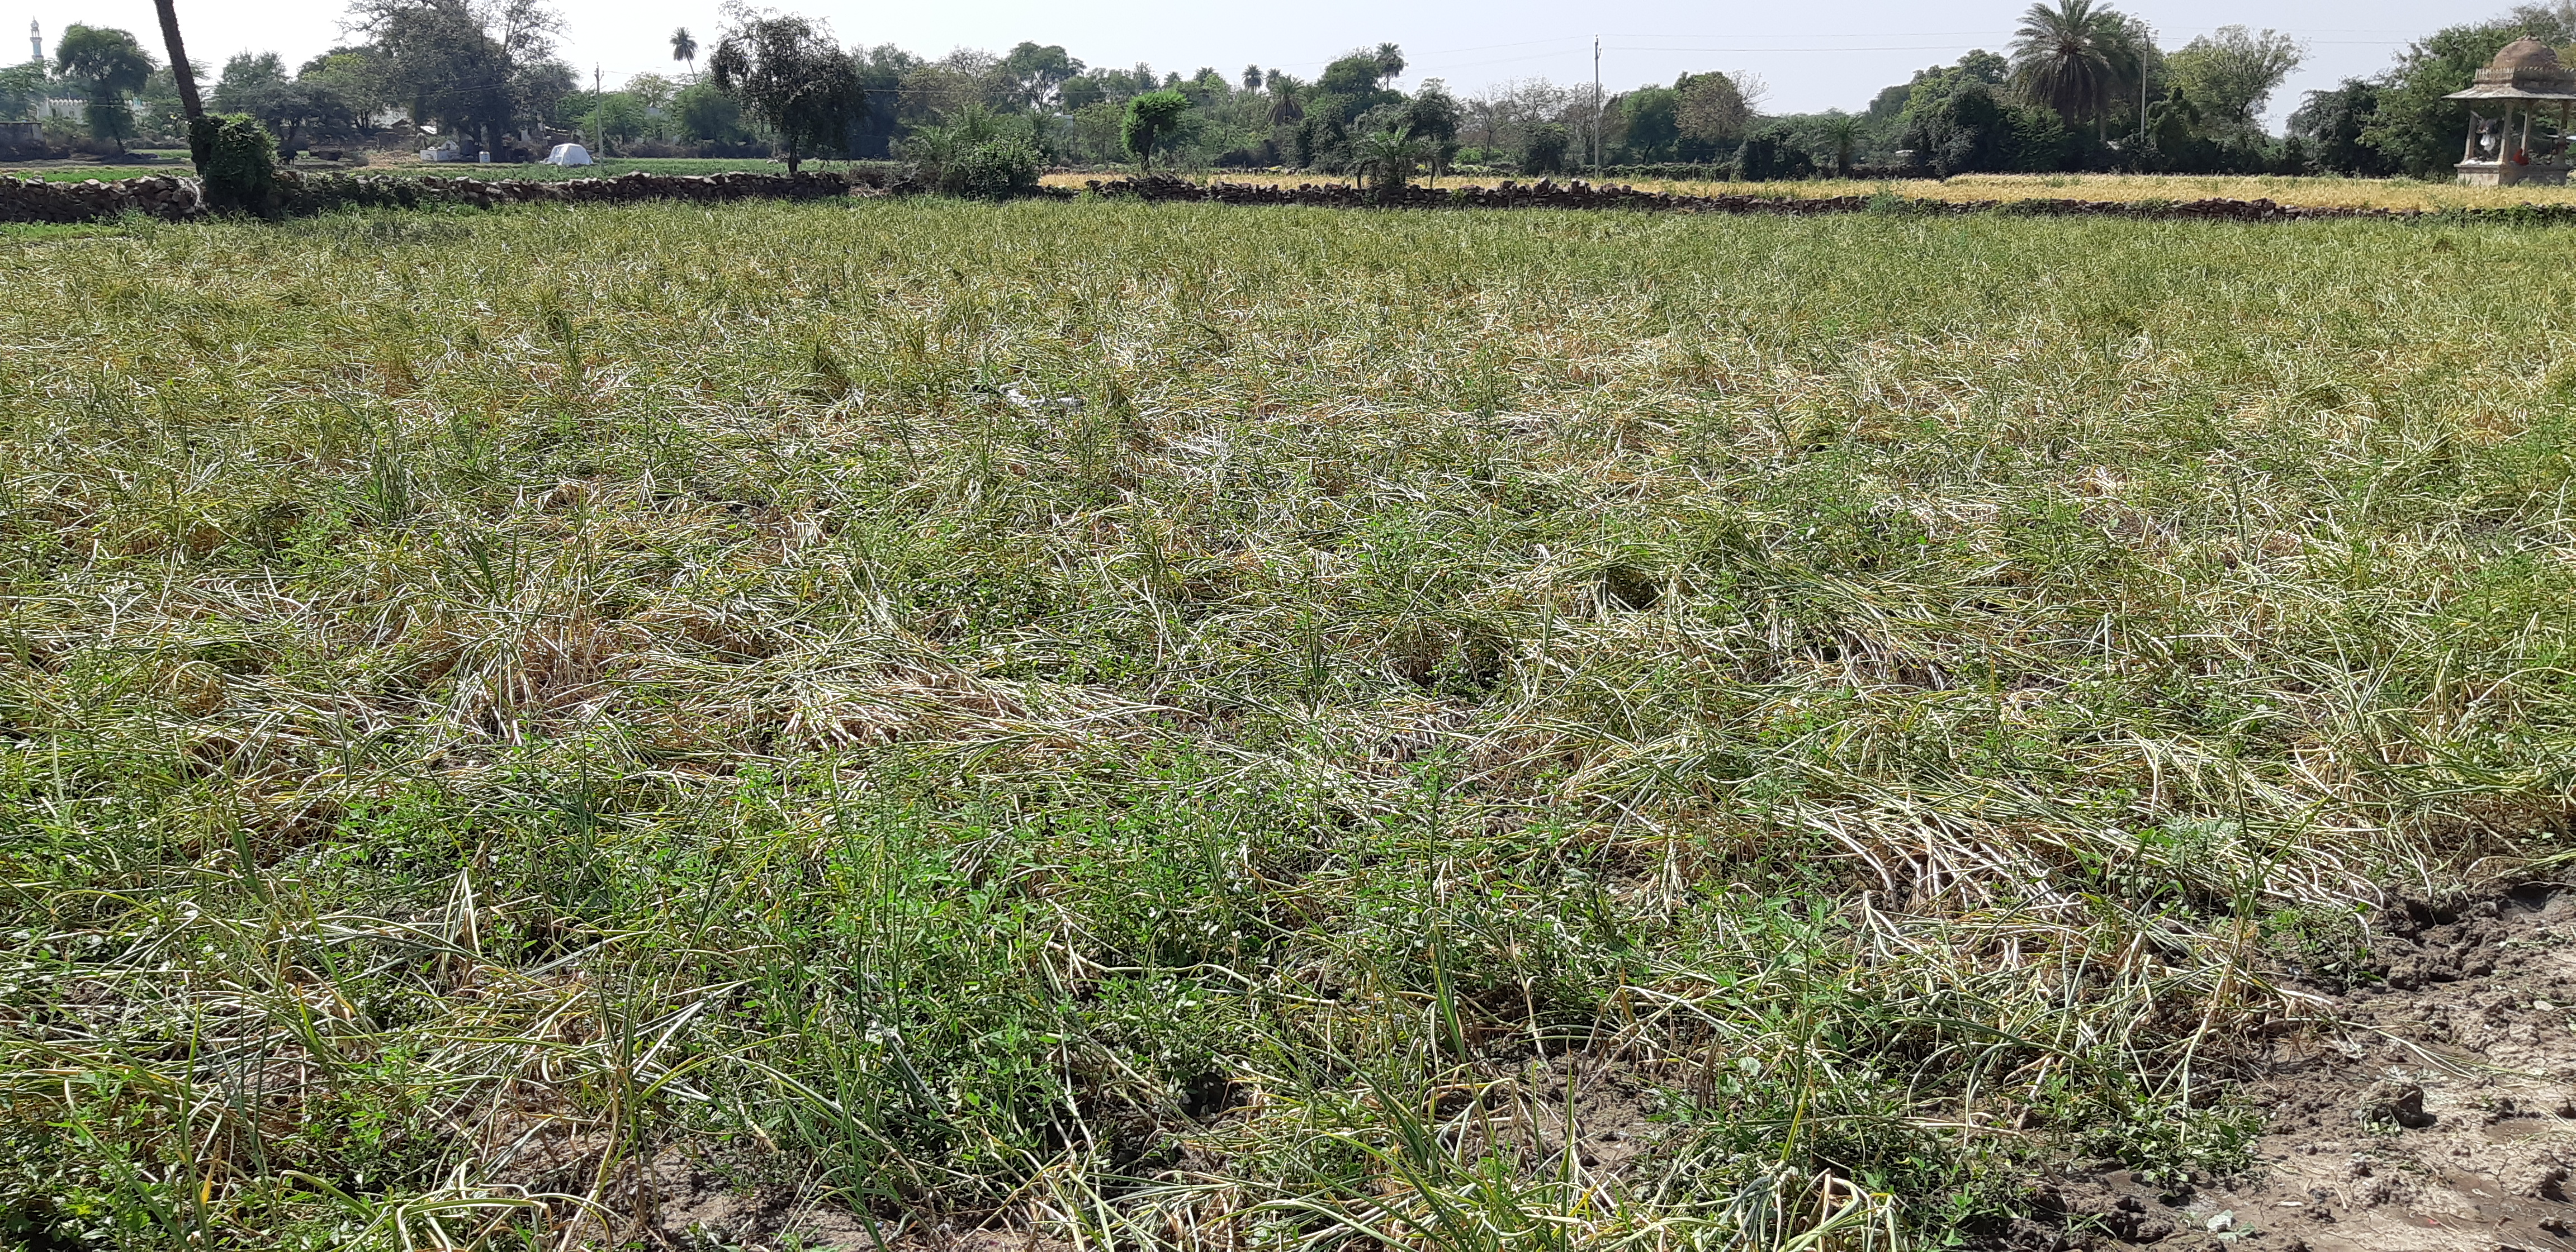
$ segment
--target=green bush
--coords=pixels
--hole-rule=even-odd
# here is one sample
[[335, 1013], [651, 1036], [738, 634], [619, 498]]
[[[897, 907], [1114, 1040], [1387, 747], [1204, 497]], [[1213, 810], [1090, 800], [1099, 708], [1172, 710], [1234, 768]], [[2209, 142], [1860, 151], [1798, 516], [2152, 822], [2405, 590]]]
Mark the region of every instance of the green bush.
[[276, 213], [280, 199], [276, 167], [277, 141], [259, 121], [248, 114], [204, 115], [190, 122], [191, 155], [203, 180], [204, 194], [209, 207], [220, 212], [248, 212], [267, 216]]
[[1527, 128], [1519, 155], [1519, 169], [1522, 174], [1551, 174], [1564, 172], [1572, 137], [1567, 127], [1557, 123], [1543, 123]]
[[939, 126], [921, 128], [903, 142], [903, 154], [914, 162], [917, 179], [943, 194], [990, 200], [1004, 199], [1035, 188], [1045, 157], [1028, 119], [994, 112], [975, 103], [948, 115]]
[[1036, 186], [1040, 169], [1040, 155], [1026, 140], [1006, 139], [979, 144], [951, 169], [942, 186], [942, 191], [977, 199], [999, 200], [1026, 191]]
[[1811, 155], [1798, 145], [1792, 132], [1785, 126], [1774, 125], [1748, 137], [1740, 148], [1737, 160], [1737, 176], [1747, 181], [1795, 180], [1812, 177], [1816, 171]]

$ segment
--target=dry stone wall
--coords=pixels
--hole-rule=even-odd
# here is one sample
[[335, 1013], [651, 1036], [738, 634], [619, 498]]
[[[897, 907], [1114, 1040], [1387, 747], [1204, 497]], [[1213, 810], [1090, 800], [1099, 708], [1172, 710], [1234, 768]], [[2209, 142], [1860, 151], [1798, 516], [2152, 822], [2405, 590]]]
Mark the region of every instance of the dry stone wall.
[[199, 184], [196, 178], [149, 176], [130, 179], [65, 183], [0, 177], [0, 222], [34, 222], [63, 223], [102, 220], [133, 211], [173, 220], [204, 211]]
[[[1595, 210], [1808, 216], [1879, 210], [1943, 216], [1988, 213], [2019, 215], [2262, 221], [2421, 216], [2421, 211], [2275, 204], [2269, 199], [2122, 202], [2077, 200], [1951, 201], [1860, 196], [1806, 197], [1729, 194], [1692, 196], [1570, 181], [1507, 182], [1495, 187], [1411, 187], [1384, 197], [1344, 183], [1277, 185], [1145, 178], [1088, 181], [1083, 190], [1048, 186], [1034, 195], [1067, 200], [1087, 194], [1149, 201], [1354, 208]], [[456, 205], [489, 208], [528, 203], [627, 203], [657, 200], [716, 202], [755, 199], [807, 199], [919, 192], [916, 185], [836, 172], [738, 172], [696, 176], [632, 173], [611, 178], [539, 180], [321, 173], [280, 172], [281, 211], [305, 214], [352, 206]], [[149, 176], [123, 180], [56, 183], [0, 177], [0, 222], [77, 222], [107, 220], [130, 212], [175, 221], [205, 213], [199, 182], [189, 177]], [[2576, 223], [2576, 205], [2526, 205], [2507, 209], [2454, 211], [2454, 216]]]
[[[838, 172], [783, 174], [744, 172], [691, 176], [633, 173], [611, 178], [550, 180], [482, 179], [467, 177], [305, 173], [284, 170], [277, 176], [284, 212], [317, 212], [345, 206], [413, 207], [446, 204], [487, 208], [526, 203], [621, 203], [671, 199], [710, 202], [761, 199], [835, 198], [850, 195], [853, 184]], [[134, 179], [61, 182], [0, 178], [0, 222], [75, 222], [105, 220], [130, 212], [175, 221], [205, 212], [199, 180], [192, 177], [148, 176]]]
[[[1504, 182], [1500, 186], [1441, 189], [1415, 185], [1384, 197], [1348, 184], [1301, 184], [1294, 186], [1215, 182], [1201, 184], [1175, 178], [1091, 180], [1085, 186], [1091, 194], [1163, 202], [1183, 201], [1352, 208], [1619, 209], [1642, 211], [1804, 216], [1862, 212], [1877, 207], [1915, 213], [1961, 215], [1996, 212], [2038, 216], [2109, 216], [2133, 218], [2267, 220], [2414, 216], [2410, 210], [2280, 205], [2268, 199], [2124, 202], [2061, 199], [1998, 201], [1949, 201], [1898, 198], [1884, 204], [1872, 196], [1804, 197], [1744, 194], [1682, 195], [1573, 181]], [[1047, 191], [1066, 198], [1081, 193], [1052, 187]], [[2541, 213], [2558, 214], [2558, 206], [2546, 206]]]

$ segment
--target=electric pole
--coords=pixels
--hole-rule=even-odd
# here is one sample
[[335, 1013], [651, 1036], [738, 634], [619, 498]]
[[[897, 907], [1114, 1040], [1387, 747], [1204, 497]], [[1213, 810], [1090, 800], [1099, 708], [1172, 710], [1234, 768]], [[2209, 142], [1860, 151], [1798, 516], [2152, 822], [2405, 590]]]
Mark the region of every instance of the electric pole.
[[1594, 116], [1592, 128], [1592, 161], [1595, 177], [1599, 176], [1602, 157], [1602, 134], [1605, 105], [1602, 88], [1601, 69], [1601, 37], [1596, 35], [1593, 48], [1594, 74]]

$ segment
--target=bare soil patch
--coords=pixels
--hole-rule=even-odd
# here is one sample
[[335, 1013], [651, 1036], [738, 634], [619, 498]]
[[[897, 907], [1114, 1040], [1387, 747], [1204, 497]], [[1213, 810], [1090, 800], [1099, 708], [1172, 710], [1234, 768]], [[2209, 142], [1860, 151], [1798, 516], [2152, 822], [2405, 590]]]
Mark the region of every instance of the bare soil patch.
[[2576, 1208], [2567, 1191], [2576, 1153], [2576, 893], [2534, 891], [2454, 909], [2412, 905], [2391, 912], [2373, 949], [2385, 979], [2320, 999], [2316, 1014], [2265, 1056], [2245, 1093], [2270, 1110], [2255, 1172], [2220, 1185], [2165, 1191], [2118, 1171], [2044, 1185], [2043, 1205], [2063, 1211], [2062, 1230], [2016, 1229], [2007, 1246], [2304, 1249], [2308, 1252], [2492, 1252], [2576, 1247]]

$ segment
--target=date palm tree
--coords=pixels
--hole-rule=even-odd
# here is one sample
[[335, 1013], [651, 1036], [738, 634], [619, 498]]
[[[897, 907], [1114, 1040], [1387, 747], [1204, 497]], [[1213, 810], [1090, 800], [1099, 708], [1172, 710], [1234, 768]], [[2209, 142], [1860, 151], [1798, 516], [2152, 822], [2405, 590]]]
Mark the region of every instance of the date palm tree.
[[1819, 136], [1833, 146], [1836, 178], [1849, 178], [1854, 151], [1862, 132], [1861, 121], [1858, 117], [1837, 112], [1828, 116], [1819, 131]]
[[2110, 101], [2128, 85], [2138, 63], [2137, 34], [2126, 16], [2090, 0], [2056, 0], [2056, 4], [2034, 3], [2024, 15], [2011, 48], [2014, 90], [2025, 100], [2049, 106], [2070, 121], [2090, 119], [2105, 123]]
[[1302, 98], [1310, 85], [1298, 78], [1274, 68], [1266, 73], [1264, 84], [1269, 96], [1268, 122], [1274, 127], [1292, 125], [1303, 118]]
[[1353, 146], [1353, 173], [1365, 180], [1374, 195], [1381, 199], [1403, 190], [1416, 166], [1428, 153], [1430, 145], [1406, 126], [1398, 125], [1359, 136]]

